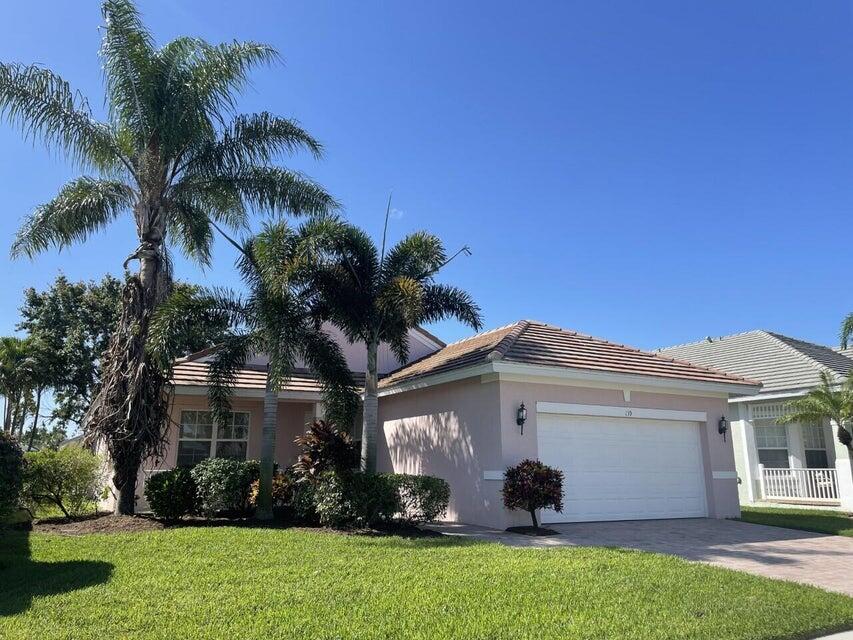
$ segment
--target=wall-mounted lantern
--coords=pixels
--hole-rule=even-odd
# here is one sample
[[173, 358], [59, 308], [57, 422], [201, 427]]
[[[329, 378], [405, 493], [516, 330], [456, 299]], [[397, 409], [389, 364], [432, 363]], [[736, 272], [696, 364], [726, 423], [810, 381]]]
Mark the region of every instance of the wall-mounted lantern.
[[722, 416], [718, 423], [718, 432], [723, 436], [724, 442], [726, 439], [726, 434], [729, 427], [729, 423], [725, 416]]
[[519, 425], [521, 429], [521, 433], [523, 436], [524, 425], [527, 419], [527, 410], [523, 402], [522, 402], [517, 410], [517, 425]]

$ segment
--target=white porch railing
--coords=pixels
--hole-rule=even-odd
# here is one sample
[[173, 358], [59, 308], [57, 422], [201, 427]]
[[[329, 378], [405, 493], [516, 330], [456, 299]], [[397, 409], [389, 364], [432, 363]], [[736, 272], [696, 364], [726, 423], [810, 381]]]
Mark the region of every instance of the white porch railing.
[[839, 502], [839, 495], [837, 473], [836, 469], [780, 468], [768, 468], [763, 465], [759, 465], [759, 477], [762, 499], [771, 500], [803, 501], [819, 503], [828, 502]]

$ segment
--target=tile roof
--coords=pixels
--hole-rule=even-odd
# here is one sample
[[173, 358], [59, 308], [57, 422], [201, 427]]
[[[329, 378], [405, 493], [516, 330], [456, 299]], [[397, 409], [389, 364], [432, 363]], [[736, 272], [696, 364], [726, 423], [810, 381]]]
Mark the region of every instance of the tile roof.
[[764, 384], [760, 393], [777, 393], [783, 391], [809, 388], [818, 385], [820, 372], [824, 370], [837, 380], [845, 376], [853, 369], [853, 359], [844, 353], [828, 347], [792, 338], [777, 333], [761, 330], [755, 330], [743, 333], [660, 349], [659, 353], [689, 361], [699, 365], [713, 367], [734, 374], [759, 380]]
[[392, 372], [379, 383], [381, 388], [417, 378], [498, 360], [523, 364], [639, 375], [654, 377], [755, 386], [756, 382], [745, 378], [622, 345], [536, 321], [524, 320], [445, 346], [445, 348]]
[[[174, 385], [207, 387], [208, 363], [189, 360], [184, 360], [175, 363], [172, 381]], [[306, 370], [296, 370], [279, 391], [311, 393], [322, 393], [322, 386], [314, 375]], [[266, 386], [267, 373], [264, 367], [258, 367], [246, 366], [237, 373], [235, 387], [243, 389], [254, 389], [263, 391]], [[354, 381], [359, 385], [363, 385], [363, 374], [353, 374]]]

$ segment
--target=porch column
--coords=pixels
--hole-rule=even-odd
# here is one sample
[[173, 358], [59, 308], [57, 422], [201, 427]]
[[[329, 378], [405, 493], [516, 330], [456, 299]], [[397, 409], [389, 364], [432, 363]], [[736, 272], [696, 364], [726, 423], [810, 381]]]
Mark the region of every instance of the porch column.
[[837, 472], [839, 496], [842, 509], [849, 511], [853, 511], [853, 451], [846, 446], [840, 443], [835, 435], [837, 429], [834, 423], [832, 441], [835, 447], [835, 467]]
[[314, 405], [314, 419], [325, 419], [325, 408], [324, 403], [320, 402], [316, 402]]

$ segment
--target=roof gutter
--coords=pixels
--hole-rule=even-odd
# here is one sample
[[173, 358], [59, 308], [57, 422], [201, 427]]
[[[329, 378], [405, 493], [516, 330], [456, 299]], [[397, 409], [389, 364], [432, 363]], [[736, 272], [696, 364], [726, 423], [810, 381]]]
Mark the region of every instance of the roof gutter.
[[760, 389], [760, 385], [737, 383], [702, 381], [637, 374], [633, 374], [533, 365], [497, 360], [456, 370], [401, 382], [378, 390], [380, 397], [441, 384], [472, 377], [493, 374], [497, 374], [501, 379], [510, 378], [521, 381], [536, 382], [583, 382], [594, 386], [603, 384], [616, 385], [637, 389], [662, 390], [667, 389], [694, 392], [704, 392], [728, 395], [738, 395], [754, 393]]

